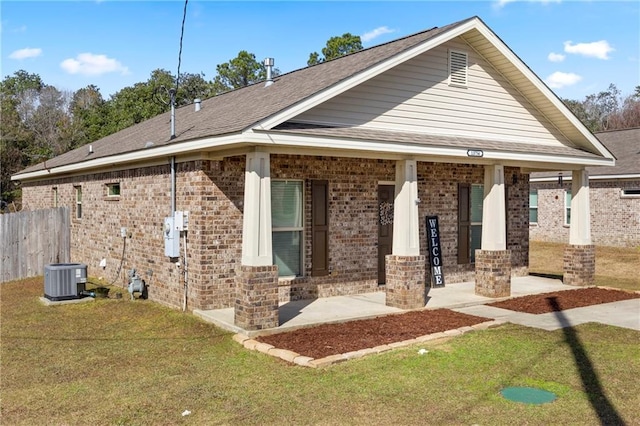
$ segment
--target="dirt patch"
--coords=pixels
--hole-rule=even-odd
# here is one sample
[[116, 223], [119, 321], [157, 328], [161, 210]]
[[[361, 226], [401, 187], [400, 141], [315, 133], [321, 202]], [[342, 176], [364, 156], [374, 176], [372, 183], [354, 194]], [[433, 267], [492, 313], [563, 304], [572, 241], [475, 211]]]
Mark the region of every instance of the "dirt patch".
[[[317, 359], [329, 356], [411, 339], [425, 335], [477, 324], [488, 321], [489, 319], [460, 313], [446, 309], [414, 311], [372, 319], [352, 321], [335, 324], [327, 324], [266, 336], [257, 337], [256, 340], [269, 344], [281, 349], [287, 349], [302, 355]], [[635, 298], [640, 298], [640, 294], [599, 288], [587, 288], [520, 297], [489, 305], [521, 312], [537, 314]]]
[[499, 302], [488, 304], [489, 306], [533, 314], [541, 314], [594, 305], [631, 299], [636, 298], [640, 298], [640, 294], [617, 290], [593, 287], [573, 290], [566, 290], [555, 292], [515, 298]]

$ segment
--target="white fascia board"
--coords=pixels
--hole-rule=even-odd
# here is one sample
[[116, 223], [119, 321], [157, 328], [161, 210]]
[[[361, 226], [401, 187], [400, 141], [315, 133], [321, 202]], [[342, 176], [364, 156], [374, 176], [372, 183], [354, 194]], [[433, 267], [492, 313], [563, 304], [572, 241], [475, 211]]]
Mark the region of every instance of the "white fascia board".
[[61, 174], [68, 173], [72, 173], [110, 166], [116, 164], [120, 165], [124, 163], [138, 162], [147, 160], [156, 159], [160, 157], [179, 155], [191, 152], [238, 144], [244, 141], [242, 134], [235, 134], [226, 136], [202, 139], [186, 142], [146, 149], [123, 154], [99, 158], [92, 160], [40, 170], [32, 172], [13, 175], [11, 181], [22, 180], [27, 180], [52, 177]]
[[590, 176], [590, 180], [608, 180], [629, 179], [640, 179], [640, 174], [621, 174], [619, 175], [606, 175], [594, 176]]
[[307, 135], [259, 132], [246, 132], [244, 141], [253, 144], [260, 144], [266, 147], [292, 147], [316, 149], [327, 149], [356, 152], [372, 152], [403, 156], [404, 158], [435, 157], [447, 157], [458, 162], [463, 159], [470, 163], [482, 162], [488, 164], [498, 164], [502, 162], [554, 165], [575, 166], [576, 169], [588, 166], [613, 166], [613, 160], [605, 158], [587, 158], [535, 153], [501, 151], [483, 149], [483, 158], [468, 157], [468, 150], [476, 148], [474, 146], [464, 147], [451, 147], [433, 146], [404, 143], [394, 143], [372, 140], [353, 140], [334, 137], [311, 136]]
[[[531, 183], [536, 183], [553, 182], [558, 180], [558, 176], [554, 176], [550, 177], [530, 178], [529, 181]], [[572, 180], [570, 175], [567, 176], [563, 175], [563, 181], [568, 181]]]
[[[640, 174], [621, 174], [619, 175], [607, 175], [589, 176], [589, 180], [627, 180], [640, 179]], [[557, 181], [558, 177], [556, 175], [551, 177], [546, 177], [530, 178], [530, 182], [534, 183], [541, 182], [539, 183], [548, 182], [552, 182]], [[563, 176], [563, 181], [571, 181], [572, 177], [571, 175]]]
[[481, 22], [477, 17], [469, 21], [449, 30], [392, 57], [334, 85], [281, 112], [262, 121], [253, 126], [254, 129], [267, 130], [272, 128], [346, 91], [363, 83], [376, 76], [440, 45], [454, 38], [459, 36], [476, 27]]
[[489, 41], [542, 93], [580, 132], [593, 146], [597, 150], [599, 154], [606, 158], [615, 158], [604, 146], [564, 104], [547, 86], [538, 76], [533, 73], [529, 67], [520, 60], [503, 41], [485, 25], [481, 22], [475, 28]]

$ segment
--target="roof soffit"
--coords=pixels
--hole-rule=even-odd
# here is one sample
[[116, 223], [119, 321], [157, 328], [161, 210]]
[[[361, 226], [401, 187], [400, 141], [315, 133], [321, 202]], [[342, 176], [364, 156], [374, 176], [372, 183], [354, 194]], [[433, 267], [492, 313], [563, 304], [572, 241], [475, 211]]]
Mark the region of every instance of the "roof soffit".
[[478, 54], [482, 56], [501, 74], [542, 114], [572, 142], [581, 148], [604, 157], [613, 159], [614, 157], [607, 149], [580, 121], [529, 67], [488, 27], [478, 18], [479, 24], [471, 30], [461, 36]]

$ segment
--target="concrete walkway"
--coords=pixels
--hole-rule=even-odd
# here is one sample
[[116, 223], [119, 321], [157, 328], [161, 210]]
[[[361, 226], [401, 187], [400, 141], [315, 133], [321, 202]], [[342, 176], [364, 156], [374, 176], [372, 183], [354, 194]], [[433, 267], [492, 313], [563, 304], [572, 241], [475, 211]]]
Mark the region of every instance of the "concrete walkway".
[[596, 305], [537, 315], [512, 311], [483, 305], [473, 306], [454, 310], [467, 314], [491, 318], [512, 323], [551, 331], [562, 328], [575, 326], [589, 322], [596, 322], [640, 331], [640, 298], [622, 301]]
[[[640, 330], [640, 299], [636, 299], [593, 306], [540, 315], [521, 313], [485, 306], [489, 303], [504, 299], [494, 299], [476, 295], [474, 282], [447, 284], [444, 288], [428, 289], [426, 309], [446, 308], [465, 313], [548, 330], [590, 322], [596, 322]], [[194, 310], [194, 314], [226, 330], [250, 336], [260, 334], [278, 333], [312, 325], [371, 318], [390, 314], [404, 312], [400, 309], [386, 306], [384, 290], [379, 292], [296, 301], [281, 304], [279, 310], [279, 327], [258, 332], [246, 331], [234, 325], [234, 308], [214, 310]], [[564, 285], [560, 280], [531, 276], [512, 278], [511, 297], [577, 289]]]

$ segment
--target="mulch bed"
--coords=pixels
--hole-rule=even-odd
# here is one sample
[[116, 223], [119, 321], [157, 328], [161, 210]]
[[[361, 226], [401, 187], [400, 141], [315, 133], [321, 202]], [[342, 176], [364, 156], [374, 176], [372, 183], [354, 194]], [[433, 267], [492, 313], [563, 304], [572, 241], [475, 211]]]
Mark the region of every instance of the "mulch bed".
[[499, 302], [488, 304], [489, 306], [506, 309], [519, 312], [534, 314], [541, 314], [594, 305], [632, 299], [636, 298], [640, 298], [640, 294], [617, 290], [594, 287], [579, 289], [567, 290], [537, 295], [519, 297]]
[[[422, 336], [486, 322], [490, 319], [460, 313], [446, 309], [414, 311], [371, 319], [332, 324], [325, 324], [267, 336], [260, 336], [255, 339], [282, 349], [287, 349], [302, 355], [317, 359], [329, 356], [411, 339]], [[538, 314], [636, 298], [640, 298], [640, 294], [600, 288], [584, 288], [520, 297], [490, 304], [492, 306], [522, 312]]]
[[287, 349], [315, 359], [401, 341], [408, 340], [422, 336], [486, 322], [491, 319], [464, 314], [445, 309], [414, 311], [380, 317], [374, 319], [360, 320], [334, 324], [325, 324], [267, 336], [260, 336], [255, 339], [282, 349]]

